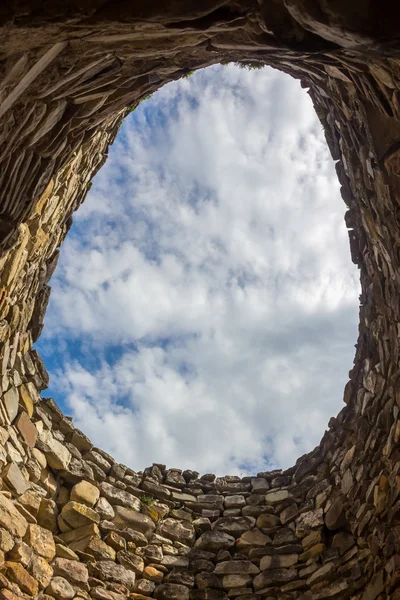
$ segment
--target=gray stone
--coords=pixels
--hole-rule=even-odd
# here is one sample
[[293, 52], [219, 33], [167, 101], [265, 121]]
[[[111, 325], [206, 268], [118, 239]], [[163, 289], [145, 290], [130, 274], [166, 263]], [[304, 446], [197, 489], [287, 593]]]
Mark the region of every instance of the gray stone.
[[239, 574], [237, 573], [246, 574], [258, 574], [260, 571], [258, 567], [251, 562], [247, 560], [232, 560], [218, 563], [215, 568], [215, 574], [219, 575], [232, 574]]
[[89, 571], [90, 575], [106, 582], [115, 582], [124, 585], [129, 589], [133, 589], [135, 582], [135, 574], [133, 571], [125, 569], [122, 565], [119, 565], [112, 561], [97, 561], [99, 562], [89, 564]]
[[156, 590], [154, 596], [158, 600], [189, 600], [189, 589], [185, 586], [177, 584], [170, 584], [166, 583], [159, 586]]
[[265, 499], [267, 504], [277, 504], [282, 502], [286, 500], [291, 497], [291, 496], [288, 490], [276, 490], [268, 492], [265, 496]]
[[113, 486], [105, 482], [100, 483], [100, 488], [101, 496], [105, 497], [109, 502], [112, 505], [124, 506], [125, 507], [133, 510], [140, 511], [141, 505], [139, 498], [138, 498], [126, 491]]
[[171, 518], [168, 518], [160, 524], [160, 534], [174, 541], [178, 541], [187, 545], [191, 545], [193, 543], [195, 535], [195, 530], [192, 524], [184, 521], [177, 521]]
[[235, 544], [235, 540], [232, 536], [220, 531], [209, 531], [204, 533], [196, 540], [195, 544], [195, 548], [199, 549], [213, 552], [217, 552], [222, 549], [228, 549], [232, 548]]
[[115, 506], [115, 515], [112, 521], [118, 528], [122, 529], [129, 528], [138, 531], [148, 537], [152, 534], [155, 528], [155, 525], [151, 518], [134, 510], [129, 509], [121, 506]]
[[50, 583], [46, 589], [46, 594], [55, 598], [58, 600], [70, 600], [75, 596], [75, 592], [72, 586], [65, 578], [56, 576], [52, 579]]
[[115, 512], [113, 508], [107, 499], [103, 497], [100, 497], [95, 507], [96, 512], [98, 513], [101, 519], [110, 520], [114, 519], [115, 513]]
[[271, 569], [263, 571], [253, 579], [253, 585], [255, 590], [259, 590], [269, 586], [280, 585], [287, 583], [297, 578], [297, 569], [281, 569]]

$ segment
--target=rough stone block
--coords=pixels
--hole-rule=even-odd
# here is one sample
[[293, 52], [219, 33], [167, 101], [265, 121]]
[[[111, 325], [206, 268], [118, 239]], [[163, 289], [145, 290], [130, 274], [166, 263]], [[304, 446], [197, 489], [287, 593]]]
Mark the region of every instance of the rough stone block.
[[28, 527], [28, 523], [26, 519], [17, 509], [14, 505], [4, 494], [0, 493], [0, 526], [4, 527], [11, 535], [16, 536], [23, 537]]

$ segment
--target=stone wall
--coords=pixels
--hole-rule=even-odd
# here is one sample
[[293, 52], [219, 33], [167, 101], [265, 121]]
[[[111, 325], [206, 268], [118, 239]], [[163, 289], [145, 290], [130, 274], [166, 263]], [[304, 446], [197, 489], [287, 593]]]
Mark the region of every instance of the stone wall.
[[[52, 399], [31, 398], [32, 386], [21, 386], [17, 392], [13, 387], [5, 396], [6, 413], [0, 433], [4, 445], [0, 515], [0, 546], [4, 559], [0, 581], [2, 597], [8, 600], [45, 594], [59, 600], [78, 598], [98, 600], [141, 600], [152, 597], [162, 600], [210, 600], [311, 597], [315, 600], [337, 596], [357, 596], [370, 578], [373, 555], [363, 535], [373, 514], [359, 506], [357, 512], [364, 517], [358, 521], [346, 495], [351, 487], [355, 446], [345, 453], [338, 447], [333, 464], [317, 450], [286, 471], [261, 472], [255, 477], [224, 477], [174, 469], [157, 464], [139, 473], [114, 461], [112, 457], [94, 446], [61, 412]], [[380, 570], [373, 580], [371, 589], [382, 592], [391, 574]], [[343, 482], [340, 488], [334, 485], [343, 474]], [[386, 566], [395, 569], [397, 564], [389, 561]], [[43, 376], [35, 371], [38, 381]]]
[[[6, 600], [22, 598], [109, 600], [156, 598], [160, 600], [222, 600], [360, 598], [364, 600], [400, 599], [400, 380], [399, 357], [400, 313], [399, 239], [400, 155], [400, 52], [397, 9], [393, 3], [376, 1], [266, 0], [179, 2], [109, 0], [62, 1], [22, 0], [0, 6], [0, 231], [1, 243], [0, 266], [0, 596]], [[50, 292], [49, 281], [57, 263], [59, 248], [98, 168], [102, 165], [124, 115], [150, 92], [193, 69], [228, 60], [263, 62], [297, 77], [310, 94], [334, 159], [344, 201], [352, 261], [360, 267], [361, 286], [359, 338], [341, 413], [331, 419], [318, 447], [285, 472], [261, 473], [254, 478], [219, 477], [154, 465], [140, 474], [120, 464], [92, 444], [50, 400], [39, 397], [49, 381], [44, 365], [31, 345], [39, 337]]]

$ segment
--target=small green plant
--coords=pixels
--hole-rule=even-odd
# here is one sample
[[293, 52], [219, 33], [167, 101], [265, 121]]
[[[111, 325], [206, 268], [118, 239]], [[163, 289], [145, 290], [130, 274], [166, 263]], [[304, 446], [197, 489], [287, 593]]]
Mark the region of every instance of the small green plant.
[[233, 63], [240, 68], [249, 70], [253, 70], [260, 69], [264, 68], [265, 64], [261, 62], [251, 61], [240, 61], [242, 62]]
[[145, 101], [150, 99], [152, 97], [152, 93], [151, 93], [142, 97], [135, 105], [131, 106], [128, 110], [128, 114], [132, 113], [141, 103]]
[[202, 531], [202, 525], [198, 523], [193, 523], [194, 527], [196, 532], [199, 533]]
[[150, 505], [154, 503], [155, 501], [155, 499], [151, 496], [142, 496], [141, 495], [140, 500], [143, 504]]
[[190, 71], [184, 75], [183, 76], [184, 78], [188, 78], [195, 73], [195, 70], [192, 70]]

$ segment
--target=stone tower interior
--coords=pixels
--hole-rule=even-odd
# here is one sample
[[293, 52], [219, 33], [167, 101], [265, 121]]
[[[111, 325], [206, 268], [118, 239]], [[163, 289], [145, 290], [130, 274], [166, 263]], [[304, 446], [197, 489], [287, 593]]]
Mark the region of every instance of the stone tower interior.
[[[398, 10], [393, 2], [324, 0], [177, 0], [173, 2], [115, 0], [13, 1], [0, 6], [1, 49], [0, 126], [0, 345], [1, 385], [0, 418], [0, 596], [5, 600], [24, 598], [103, 600], [228, 600], [361, 598], [365, 600], [400, 599], [400, 373], [399, 364], [400, 304], [399, 240], [400, 210], [400, 55]], [[39, 397], [49, 381], [44, 364], [32, 345], [39, 338], [61, 244], [72, 223], [72, 215], [85, 198], [92, 177], [103, 164], [123, 118], [145, 95], [195, 69], [222, 62], [248, 60], [271, 65], [298, 79], [311, 96], [335, 164], [346, 211], [352, 261], [359, 266], [361, 279], [359, 334], [355, 358], [344, 393], [344, 408], [330, 421], [318, 447], [287, 470], [261, 473], [253, 477], [217, 477], [156, 465], [138, 473], [119, 463], [92, 443], [50, 400]]]

